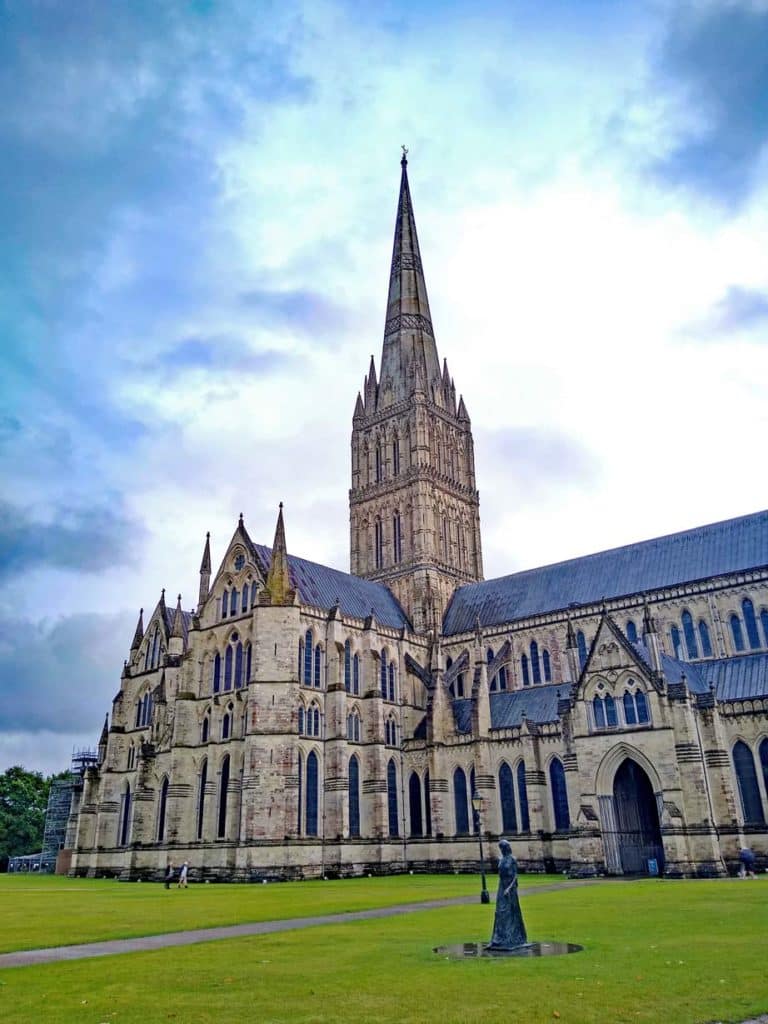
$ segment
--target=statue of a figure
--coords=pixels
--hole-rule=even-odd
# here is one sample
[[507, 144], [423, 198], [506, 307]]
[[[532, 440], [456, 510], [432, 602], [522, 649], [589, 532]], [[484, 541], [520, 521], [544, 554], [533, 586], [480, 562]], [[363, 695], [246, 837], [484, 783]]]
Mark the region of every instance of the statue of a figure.
[[511, 949], [526, 944], [527, 936], [518, 899], [518, 881], [516, 861], [512, 854], [510, 843], [503, 838], [499, 843], [500, 854], [499, 869], [499, 883], [496, 900], [493, 934], [488, 949]]

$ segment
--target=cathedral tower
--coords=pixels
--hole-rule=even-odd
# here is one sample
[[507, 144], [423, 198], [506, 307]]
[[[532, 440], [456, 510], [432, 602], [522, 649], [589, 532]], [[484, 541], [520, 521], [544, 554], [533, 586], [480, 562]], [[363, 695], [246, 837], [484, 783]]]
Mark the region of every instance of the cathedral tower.
[[455, 386], [445, 362], [441, 371], [435, 342], [408, 181], [406, 156], [404, 151], [392, 259], [383, 346], [379, 379], [373, 357], [355, 408], [352, 435], [352, 483], [350, 493], [351, 573], [388, 584], [419, 631], [437, 626], [454, 587], [482, 578], [482, 557], [471, 423], [462, 397], [457, 404]]

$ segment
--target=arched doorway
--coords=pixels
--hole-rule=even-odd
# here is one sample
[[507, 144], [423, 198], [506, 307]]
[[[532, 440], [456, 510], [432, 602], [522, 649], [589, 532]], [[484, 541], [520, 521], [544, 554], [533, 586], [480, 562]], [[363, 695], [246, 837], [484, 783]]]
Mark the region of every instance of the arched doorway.
[[647, 874], [649, 870], [649, 860], [656, 860], [659, 872], [663, 870], [664, 857], [657, 802], [650, 779], [641, 766], [634, 759], [626, 758], [619, 767], [614, 777], [613, 794], [615, 813], [617, 850], [623, 874]]

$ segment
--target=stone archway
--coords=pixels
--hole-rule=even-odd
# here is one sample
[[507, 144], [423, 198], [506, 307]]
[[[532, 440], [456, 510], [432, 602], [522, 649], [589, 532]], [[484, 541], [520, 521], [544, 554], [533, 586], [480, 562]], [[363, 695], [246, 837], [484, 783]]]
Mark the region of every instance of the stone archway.
[[649, 861], [655, 861], [659, 872], [663, 871], [664, 855], [659, 818], [658, 799], [648, 774], [635, 759], [626, 756], [615, 772], [611, 796], [601, 797], [603, 816], [603, 835], [608, 869], [614, 873], [633, 874], [649, 874]]

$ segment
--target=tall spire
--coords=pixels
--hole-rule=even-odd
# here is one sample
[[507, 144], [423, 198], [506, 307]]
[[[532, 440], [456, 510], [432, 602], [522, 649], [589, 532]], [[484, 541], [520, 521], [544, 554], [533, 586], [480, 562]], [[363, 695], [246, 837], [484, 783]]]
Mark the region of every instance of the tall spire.
[[198, 611], [201, 610], [208, 597], [210, 584], [211, 572], [210, 531], [206, 535], [206, 540], [200, 568], [200, 579], [199, 590]]
[[283, 514], [283, 503], [280, 502], [279, 511], [270, 565], [264, 590], [261, 597], [262, 602], [274, 605], [288, 605], [294, 602], [295, 592], [292, 588], [287, 552]]
[[390, 276], [381, 368], [380, 388], [393, 388], [392, 401], [397, 401], [407, 396], [409, 390], [405, 380], [420, 371], [427, 385], [441, 376], [415, 222], [407, 172], [407, 150], [403, 147], [402, 167]]

